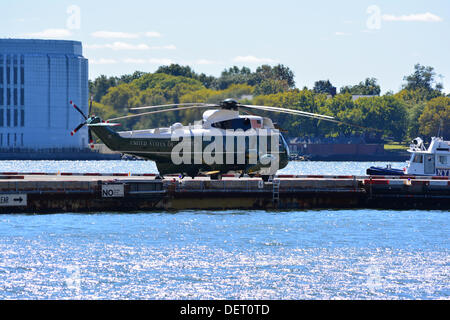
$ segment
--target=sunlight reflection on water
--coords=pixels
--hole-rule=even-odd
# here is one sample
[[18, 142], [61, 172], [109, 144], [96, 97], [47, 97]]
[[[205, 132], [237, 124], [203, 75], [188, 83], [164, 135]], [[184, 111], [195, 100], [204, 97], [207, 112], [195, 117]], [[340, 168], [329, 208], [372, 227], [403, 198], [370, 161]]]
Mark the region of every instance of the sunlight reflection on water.
[[[110, 161], [0, 161], [0, 172], [40, 172], [53, 173], [62, 172], [85, 173], [89, 172], [94, 173], [156, 173], [157, 171], [155, 163], [151, 161], [127, 161], [114, 160]], [[309, 174], [326, 175], [365, 175], [366, 169], [372, 166], [379, 166], [384, 167], [388, 164], [392, 164], [393, 168], [402, 169], [406, 164], [402, 162], [333, 162], [309, 161], [300, 162], [299, 161], [291, 161], [286, 168], [278, 171], [279, 174], [290, 174], [305, 175]]]
[[64, 214], [35, 216], [23, 215], [0, 215], [0, 299], [426, 299], [449, 298], [450, 248], [448, 234], [450, 230], [446, 212], [436, 211], [319, 210], [281, 212], [247, 211], [197, 212], [122, 214]]
[[[450, 226], [447, 211], [339, 210], [306, 210], [279, 212], [251, 211], [183, 211], [175, 213], [162, 212], [131, 214], [104, 213], [98, 214], [0, 215], [0, 299], [450, 299], [450, 293]], [[154, 163], [142, 161], [0, 161], [0, 172], [53, 172], [148, 173], [157, 172]], [[316, 174], [363, 175], [369, 166], [386, 166], [381, 162], [291, 162], [281, 174]], [[392, 163], [393, 167], [402, 168], [403, 163]]]

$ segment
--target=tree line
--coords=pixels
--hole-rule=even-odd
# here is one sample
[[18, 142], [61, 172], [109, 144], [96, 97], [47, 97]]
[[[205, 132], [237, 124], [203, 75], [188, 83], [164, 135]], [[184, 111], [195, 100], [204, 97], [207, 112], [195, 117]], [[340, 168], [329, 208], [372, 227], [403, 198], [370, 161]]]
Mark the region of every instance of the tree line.
[[[450, 138], [450, 95], [443, 94], [443, 85], [436, 80], [437, 75], [433, 67], [416, 64], [413, 73], [404, 77], [401, 91], [382, 94], [377, 78], [369, 77], [354, 85], [343, 86], [338, 91], [329, 80], [317, 80], [311, 89], [305, 87], [300, 89], [295, 86], [294, 73], [287, 67], [281, 64], [276, 66], [262, 65], [254, 71], [246, 67], [239, 68], [235, 66], [224, 70], [219, 77], [198, 74], [188, 66], [174, 65], [162, 66], [152, 73], [139, 71], [119, 77], [107, 77], [103, 75], [89, 82], [89, 89], [94, 101], [94, 112], [106, 119], [128, 114], [129, 108], [142, 106], [194, 102], [217, 103], [227, 98], [233, 98], [247, 104], [264, 105], [294, 109], [332, 116], [352, 126], [275, 113], [254, 112], [269, 117], [290, 137], [308, 136], [315, 137], [364, 136], [368, 142], [380, 142], [388, 140], [405, 142], [419, 136], [427, 139], [439, 133], [446, 138]], [[176, 121], [185, 124], [193, 123], [201, 118], [203, 109], [193, 109], [128, 119], [122, 123], [124, 127], [131, 130], [168, 126]], [[368, 130], [361, 127], [378, 129]]]

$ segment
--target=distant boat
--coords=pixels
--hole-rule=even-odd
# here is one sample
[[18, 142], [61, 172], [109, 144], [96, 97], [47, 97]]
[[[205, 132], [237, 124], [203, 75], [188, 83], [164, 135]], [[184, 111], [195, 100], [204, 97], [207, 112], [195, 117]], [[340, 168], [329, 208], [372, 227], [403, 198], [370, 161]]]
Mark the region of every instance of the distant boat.
[[411, 159], [407, 161], [407, 165], [403, 170], [397, 169], [393, 169], [390, 165], [385, 168], [375, 167], [370, 167], [367, 171], [367, 175], [407, 175], [430, 176], [441, 176], [450, 177], [450, 141], [445, 141], [441, 138], [433, 137], [427, 150], [421, 138], [417, 138], [413, 140], [408, 150], [411, 154]]

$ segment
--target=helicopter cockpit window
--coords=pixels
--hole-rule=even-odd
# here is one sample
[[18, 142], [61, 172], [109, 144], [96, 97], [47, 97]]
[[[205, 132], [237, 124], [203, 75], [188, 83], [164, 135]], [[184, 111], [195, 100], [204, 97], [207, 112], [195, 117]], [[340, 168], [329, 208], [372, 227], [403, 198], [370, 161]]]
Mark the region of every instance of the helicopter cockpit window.
[[235, 119], [230, 120], [213, 123], [211, 126], [215, 128], [226, 130], [236, 130], [241, 129], [245, 131], [251, 129], [251, 123], [250, 119], [246, 118], [239, 118]]

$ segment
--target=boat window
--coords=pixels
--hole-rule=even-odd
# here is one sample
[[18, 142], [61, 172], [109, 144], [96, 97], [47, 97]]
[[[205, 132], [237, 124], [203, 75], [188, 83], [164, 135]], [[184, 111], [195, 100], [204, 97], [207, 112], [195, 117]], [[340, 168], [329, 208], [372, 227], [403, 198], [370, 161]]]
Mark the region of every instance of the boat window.
[[439, 156], [439, 161], [441, 164], [445, 164], [449, 163], [447, 161], [447, 156]]
[[213, 123], [211, 126], [215, 128], [221, 129], [228, 130], [232, 129], [233, 130], [241, 129], [245, 131], [251, 129], [251, 124], [250, 119], [246, 118], [235, 118], [237, 119], [233, 119], [225, 121]]
[[423, 156], [421, 155], [415, 155], [413, 161], [415, 163], [423, 163]]

